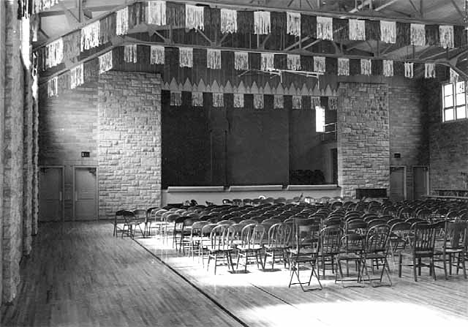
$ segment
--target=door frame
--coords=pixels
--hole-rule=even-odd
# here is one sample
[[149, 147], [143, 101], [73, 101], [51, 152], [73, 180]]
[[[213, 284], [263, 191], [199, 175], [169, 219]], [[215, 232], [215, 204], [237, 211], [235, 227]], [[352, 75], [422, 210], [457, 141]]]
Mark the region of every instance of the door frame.
[[403, 168], [403, 192], [404, 200], [408, 199], [407, 198], [407, 167], [404, 165], [398, 165], [400, 166], [394, 165], [390, 165], [389, 187], [390, 192], [389, 196], [390, 198], [391, 190], [391, 175], [392, 169], [399, 168]]
[[413, 181], [413, 187], [412, 191], [413, 195], [413, 199], [414, 199], [415, 193], [414, 173], [414, 169], [417, 168], [425, 168], [426, 173], [427, 171], [426, 178], [426, 184], [427, 186], [426, 191], [426, 195], [429, 195], [430, 193], [430, 169], [428, 165], [415, 165], [412, 167]]
[[73, 221], [76, 221], [76, 203], [77, 199], [76, 186], [76, 170], [79, 169], [95, 169], [96, 171], [96, 182], [95, 184], [96, 196], [95, 211], [97, 216], [97, 220], [99, 220], [99, 198], [98, 187], [99, 179], [98, 172], [99, 174], [98, 167], [96, 166], [89, 166], [91, 165], [81, 166], [76, 165], [74, 166], [73, 167], [73, 185], [72, 192], [73, 206], [72, 204], [73, 210]]
[[[60, 222], [64, 222], [65, 212], [65, 203], [64, 199], [65, 183], [65, 167], [60, 165], [40, 165], [39, 168], [39, 174], [41, 174], [41, 170], [44, 169], [51, 169], [49, 168], [56, 169], [61, 169], [61, 190], [60, 194], [59, 199], [61, 203], [61, 217]], [[41, 186], [40, 183], [38, 187], [38, 191], [40, 194], [41, 188], [40, 190]], [[39, 200], [39, 204], [38, 208], [40, 211], [40, 198]], [[39, 177], [39, 184], [40, 182], [40, 175]], [[38, 216], [38, 221], [39, 219], [39, 214]]]

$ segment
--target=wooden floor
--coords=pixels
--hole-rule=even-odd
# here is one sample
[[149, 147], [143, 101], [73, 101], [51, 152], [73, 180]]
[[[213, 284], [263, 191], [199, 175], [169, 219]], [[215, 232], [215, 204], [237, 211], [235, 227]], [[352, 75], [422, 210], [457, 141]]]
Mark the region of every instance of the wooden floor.
[[441, 270], [437, 270], [438, 278], [435, 282], [424, 270], [418, 283], [413, 282], [410, 268], [406, 268], [402, 278], [398, 278], [392, 269], [393, 287], [355, 287], [345, 288], [335, 283], [331, 270], [323, 281], [324, 290], [304, 292], [297, 286], [287, 287], [290, 273], [278, 264], [279, 269], [259, 271], [254, 264], [248, 267], [248, 273], [231, 273], [222, 265], [216, 275], [202, 267], [200, 262], [177, 254], [172, 248], [157, 238], [112, 238], [112, 225], [108, 223], [42, 223], [31, 256], [22, 262], [22, 283], [14, 304], [2, 307], [2, 326], [230, 326], [290, 326], [297, 323], [306, 326], [395, 326], [452, 324], [465, 327], [468, 323], [468, 280], [457, 274], [445, 281]]

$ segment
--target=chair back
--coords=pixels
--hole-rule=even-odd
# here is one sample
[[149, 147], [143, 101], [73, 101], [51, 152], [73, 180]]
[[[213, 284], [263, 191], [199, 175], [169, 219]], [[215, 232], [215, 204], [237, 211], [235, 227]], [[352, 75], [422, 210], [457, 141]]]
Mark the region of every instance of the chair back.
[[262, 242], [264, 238], [265, 232], [265, 227], [260, 224], [248, 224], [243, 227], [241, 233], [241, 247], [245, 249], [252, 249], [257, 248], [262, 245]]
[[232, 241], [230, 237], [229, 230], [229, 225], [225, 225], [221, 224], [223, 225], [217, 225], [213, 227], [210, 233], [210, 242], [211, 248], [215, 251], [221, 251], [226, 250], [232, 247]]
[[422, 252], [433, 252], [435, 245], [435, 241], [437, 229], [435, 224], [431, 224], [424, 222], [418, 222], [412, 225], [413, 234], [412, 243], [413, 253]]
[[387, 245], [388, 239], [390, 232], [390, 227], [385, 224], [377, 225], [370, 228], [369, 229], [366, 236], [365, 247], [365, 251], [368, 253], [387, 252]]
[[340, 252], [342, 236], [343, 236], [343, 229], [338, 226], [328, 226], [323, 228], [320, 232], [320, 250], [322, 255], [335, 254]]
[[267, 244], [269, 248], [286, 248], [289, 244], [291, 236], [292, 230], [291, 225], [285, 224], [280, 222], [272, 225], [268, 231], [268, 239]]

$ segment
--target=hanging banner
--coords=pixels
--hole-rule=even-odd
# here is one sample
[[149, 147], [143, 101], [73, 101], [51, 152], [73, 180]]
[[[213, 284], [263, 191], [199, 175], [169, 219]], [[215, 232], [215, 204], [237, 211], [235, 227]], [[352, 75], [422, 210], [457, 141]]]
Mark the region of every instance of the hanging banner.
[[235, 10], [226, 9], [222, 8], [220, 12], [221, 12], [221, 33], [236, 33], [238, 29], [237, 28], [237, 11]]
[[425, 63], [425, 78], [434, 78], [436, 77], [435, 64], [431, 63]]
[[202, 6], [198, 6], [186, 4], [185, 7], [185, 27], [188, 29], [204, 30], [204, 7]]
[[287, 12], [287, 33], [294, 36], [299, 37], [301, 36], [301, 15], [302, 14], [298, 13]]
[[326, 64], [325, 57], [315, 56], [313, 57], [314, 63], [314, 72], [323, 73], [326, 71]]
[[[444, 48], [454, 48], [454, 27], [452, 26], [446, 26], [440, 25], [439, 28], [440, 45]], [[467, 5], [468, 7], [468, 2]]]
[[45, 65], [46, 69], [53, 67], [61, 63], [62, 63], [64, 55], [64, 49], [63, 40], [64, 39], [60, 38], [57, 40], [52, 42], [45, 47]]
[[219, 108], [220, 107], [224, 107], [224, 94], [222, 93], [214, 93], [212, 94], [213, 100], [213, 107]]
[[391, 60], [383, 60], [383, 75], [387, 77], [391, 77], [394, 76], [394, 72], [393, 61]]
[[179, 50], [179, 63], [180, 67], [189, 67], [189, 68], [193, 67], [193, 48], [180, 47]]
[[302, 109], [302, 96], [299, 96], [296, 95], [292, 96], [292, 109]]
[[381, 37], [381, 41], [384, 42], [394, 44], [396, 43], [396, 22], [390, 21], [380, 21]]
[[365, 26], [365, 20], [349, 19], [349, 39], [352, 40], [361, 40], [365, 41], [366, 39]]
[[317, 19], [317, 37], [318, 39], [329, 40], [333, 40], [333, 22], [332, 18], [328, 17], [322, 17], [318, 16]]
[[207, 68], [212, 69], [221, 69], [221, 62], [222, 64], [221, 57], [221, 50], [215, 49], [207, 49]]
[[290, 70], [300, 70], [301, 68], [301, 59], [300, 55], [296, 55], [288, 54], [287, 57], [287, 69]]
[[271, 33], [271, 29], [270, 12], [262, 11], [255, 11], [254, 14], [254, 34], [265, 35], [266, 35]]
[[164, 1], [148, 1], [147, 4], [147, 22], [148, 24], [152, 24], [160, 26], [166, 25], [166, 2]]
[[408, 78], [413, 78], [414, 76], [414, 64], [412, 63], [405, 63], [405, 77]]
[[173, 106], [181, 106], [182, 104], [182, 96], [181, 92], [173, 91], [171, 91], [170, 96], [170, 105]]
[[70, 71], [70, 87], [71, 89], [75, 89], [78, 86], [83, 84], [84, 82], [84, 67], [83, 63], [82, 63], [77, 66], [72, 68]]
[[203, 93], [201, 92], [192, 92], [192, 106], [200, 107], [203, 106]]
[[257, 109], [263, 109], [264, 107], [264, 95], [262, 94], [254, 94], [254, 108]]
[[244, 106], [244, 94], [235, 93], [234, 96], [234, 108], [243, 108]]
[[99, 57], [99, 73], [101, 74], [112, 69], [113, 67], [113, 59], [112, 50], [100, 56]]
[[100, 23], [100, 21], [99, 20], [95, 22], [88, 25], [87, 25], [81, 29], [81, 51], [88, 50], [95, 47], [99, 46]]
[[129, 14], [128, 7], [124, 7], [126, 8], [117, 11], [116, 14], [116, 35], [124, 35], [128, 33], [129, 25]]
[[274, 109], [283, 109], [284, 107], [284, 96], [282, 95], [275, 94], [274, 97]]
[[371, 60], [369, 59], [361, 59], [361, 75], [368, 75], [368, 76], [372, 74], [372, 67]]
[[425, 46], [426, 42], [425, 35], [425, 25], [423, 24], [411, 24], [411, 45], [420, 46]]
[[238, 70], [247, 70], [249, 69], [248, 52], [236, 52], [234, 53], [235, 57], [234, 59], [235, 69]]
[[58, 96], [58, 77], [54, 77], [48, 81], [47, 83], [48, 93], [47, 91], [48, 97], [51, 97]]
[[348, 58], [338, 58], [338, 75], [345, 76], [349, 76], [350, 73], [349, 60]]
[[150, 64], [164, 64], [165, 62], [165, 50], [164, 46], [162, 46], [152, 45], [150, 48]]
[[274, 69], [274, 54], [272, 53], [261, 53], [261, 70], [266, 71], [270, 71]]

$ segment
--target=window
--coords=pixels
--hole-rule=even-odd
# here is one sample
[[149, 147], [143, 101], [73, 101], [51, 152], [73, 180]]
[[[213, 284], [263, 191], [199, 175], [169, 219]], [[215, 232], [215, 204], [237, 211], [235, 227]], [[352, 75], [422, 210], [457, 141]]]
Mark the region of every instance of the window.
[[465, 119], [468, 117], [467, 110], [467, 89], [465, 81], [462, 81], [453, 83], [444, 84], [442, 89], [443, 95], [443, 121], [450, 121], [454, 120]]

